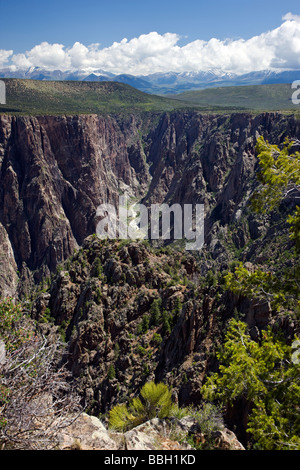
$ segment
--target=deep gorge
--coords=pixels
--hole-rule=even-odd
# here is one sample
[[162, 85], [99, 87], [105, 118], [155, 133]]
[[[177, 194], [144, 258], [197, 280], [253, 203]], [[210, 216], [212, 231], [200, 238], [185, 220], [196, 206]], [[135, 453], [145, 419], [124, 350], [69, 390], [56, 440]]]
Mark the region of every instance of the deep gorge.
[[282, 143], [286, 136], [299, 138], [299, 123], [293, 115], [283, 115], [278, 113], [217, 115], [205, 115], [195, 112], [174, 112], [159, 114], [149, 113], [125, 116], [101, 116], [97, 115], [17, 117], [2, 115], [0, 119], [0, 228], [2, 251], [5, 255], [5, 270], [1, 269], [0, 292], [15, 294], [17, 287], [17, 275], [28, 276], [28, 270], [35, 273], [35, 279], [40, 280], [43, 275], [54, 271], [59, 264], [72, 254], [74, 248], [80, 246], [85, 238], [95, 231], [96, 221], [95, 215], [97, 206], [103, 202], [116, 203], [118, 196], [126, 191], [134, 198], [146, 204], [155, 203], [205, 203], [207, 218], [206, 232], [208, 244], [219, 227], [228, 224], [241, 215], [252, 187], [256, 163], [254, 147], [257, 135], [261, 135], [275, 143]]
[[[215, 353], [221, 342], [228, 320], [238, 314], [245, 319], [253, 339], [259, 338], [260, 331], [268, 325], [282, 329], [289, 339], [295, 331], [295, 325], [275, 315], [268, 302], [254, 302], [225, 291], [222, 287], [222, 274], [238, 261], [263, 265], [274, 255], [282, 237], [286, 236], [286, 227], [276, 229], [280, 214], [268, 216], [253, 214], [249, 205], [249, 199], [257, 185], [256, 174], [258, 167], [254, 146], [259, 135], [275, 144], [282, 144], [287, 137], [300, 139], [300, 124], [295, 116], [278, 113], [209, 115], [193, 111], [120, 115], [30, 116], [0, 116], [0, 295], [26, 301], [30, 314], [39, 324], [44, 334], [54, 331], [62, 336], [67, 346], [67, 362], [78, 391], [92, 414], [106, 413], [113, 405], [137, 392], [146, 380], [164, 380], [173, 387], [173, 393], [180, 406], [200, 402], [200, 390], [206, 375], [217, 368]], [[134, 201], [148, 205], [156, 203], [205, 204], [205, 247], [199, 252], [185, 252], [180, 244], [153, 248], [150, 242], [101, 241], [94, 235], [97, 223], [96, 210], [101, 203], [117, 204], [119, 196], [125, 193]], [[237, 426], [238, 436], [244, 442], [243, 410], [234, 410], [226, 417], [232, 427]], [[151, 320], [151, 305], [158, 300], [164, 316], [156, 323]]]

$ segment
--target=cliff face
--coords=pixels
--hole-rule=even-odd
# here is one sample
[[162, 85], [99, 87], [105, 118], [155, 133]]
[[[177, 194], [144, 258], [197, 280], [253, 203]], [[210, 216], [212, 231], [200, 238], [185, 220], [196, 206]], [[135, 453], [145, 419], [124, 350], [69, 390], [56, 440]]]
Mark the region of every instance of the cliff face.
[[44, 274], [49, 274], [79, 246], [88, 235], [96, 231], [96, 207], [103, 202], [115, 203], [119, 195], [125, 191], [132, 197], [145, 203], [205, 203], [207, 219], [207, 242], [211, 243], [220, 224], [228, 224], [240, 215], [251, 190], [256, 162], [253, 149], [257, 135], [262, 134], [272, 142], [280, 143], [286, 136], [299, 137], [299, 124], [294, 117], [277, 114], [264, 114], [256, 116], [241, 114], [218, 116], [201, 115], [195, 112], [175, 112], [171, 114], [152, 114], [124, 117], [88, 115], [51, 117], [22, 117], [0, 116], [0, 237], [1, 243], [0, 294], [14, 294], [17, 289], [18, 275], [22, 280], [23, 291], [32, 272], [38, 282]]
[[[147, 182], [146, 167], [138, 137], [138, 130], [133, 119], [129, 121], [124, 132], [114, 119], [94, 116], [66, 117], [15, 118], [1, 116], [0, 121], [0, 166], [1, 170], [0, 203], [0, 225], [5, 244], [14, 254], [10, 263], [10, 270], [15, 271], [15, 262], [21, 272], [25, 265], [31, 270], [53, 271], [57, 265], [69, 256], [77, 245], [81, 243], [87, 235], [95, 231], [95, 214], [97, 206], [103, 201], [114, 202], [120, 191], [129, 186], [132, 193], [138, 196]], [[7, 289], [4, 281], [2, 289]]]

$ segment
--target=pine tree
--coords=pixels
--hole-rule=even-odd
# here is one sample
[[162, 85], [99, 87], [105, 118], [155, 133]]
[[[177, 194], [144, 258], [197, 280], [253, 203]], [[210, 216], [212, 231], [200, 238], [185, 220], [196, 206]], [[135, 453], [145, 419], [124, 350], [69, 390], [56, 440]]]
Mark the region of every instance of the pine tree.
[[[225, 286], [235, 293], [251, 298], [268, 299], [275, 309], [286, 308], [294, 311], [296, 315], [300, 313], [300, 265], [299, 261], [300, 247], [300, 209], [297, 205], [295, 211], [286, 218], [289, 225], [290, 238], [294, 241], [294, 261], [291, 266], [286, 268], [284, 272], [274, 273], [271, 269], [266, 271], [258, 268], [251, 272], [241, 263], [236, 267], [234, 272], [229, 272], [225, 278]], [[260, 213], [270, 212], [288, 198], [296, 203], [300, 198], [300, 152], [291, 153], [294, 143], [287, 141], [281, 150], [275, 145], [271, 145], [260, 136], [257, 144], [257, 148], [260, 170], [258, 174], [260, 185], [253, 195], [251, 203], [254, 210]]]
[[115, 368], [113, 364], [111, 364], [108, 371], [107, 378], [110, 380], [114, 379], [116, 377], [116, 373]]
[[[284, 341], [274, 336], [270, 329], [261, 333], [262, 338], [259, 343], [251, 340], [245, 323], [233, 319], [230, 324], [222, 351], [219, 351], [217, 356], [220, 362], [219, 371], [208, 378], [202, 389], [204, 398], [221, 401], [226, 406], [233, 405], [238, 400], [245, 400], [250, 411], [247, 430], [252, 436], [256, 444], [263, 449], [300, 449], [300, 391], [299, 380], [300, 370], [299, 361], [294, 359], [295, 351]], [[271, 269], [262, 269], [258, 267], [250, 271], [241, 263], [236, 267], [234, 272], [229, 272], [225, 277], [225, 287], [230, 290], [245, 297], [271, 301], [273, 309], [292, 312], [296, 315], [300, 313], [300, 267], [299, 263], [300, 245], [300, 209], [297, 205], [293, 213], [288, 216], [290, 237], [294, 242], [292, 249], [294, 253], [294, 262], [279, 272], [275, 272]], [[260, 169], [258, 175], [259, 186], [252, 198], [252, 208], [259, 213], [269, 213], [287, 199], [295, 204], [300, 197], [300, 152], [292, 152], [295, 143], [287, 141], [282, 149], [267, 142], [262, 137], [256, 142]]]
[[230, 323], [222, 350], [217, 353], [217, 357], [220, 363], [219, 372], [212, 374], [202, 388], [204, 398], [210, 400], [217, 400], [226, 406], [232, 405], [241, 399], [246, 402], [250, 411], [247, 430], [261, 448], [266, 450], [289, 449], [300, 449], [300, 391], [299, 380], [300, 366], [297, 362], [292, 360], [292, 347], [287, 345], [283, 340], [274, 336], [270, 329], [262, 332], [262, 339], [260, 343], [253, 341], [247, 331], [247, 324], [233, 319]]
[[159, 326], [161, 321], [161, 299], [154, 299], [151, 306], [150, 311], [150, 325], [153, 326]]
[[114, 429], [123, 431], [134, 427], [155, 417], [162, 418], [168, 417], [174, 409], [171, 392], [166, 384], [160, 383], [156, 384], [152, 381], [147, 383], [141, 388], [140, 397], [133, 398], [129, 405], [121, 404], [122, 405], [117, 405], [110, 411], [109, 418], [109, 426]]

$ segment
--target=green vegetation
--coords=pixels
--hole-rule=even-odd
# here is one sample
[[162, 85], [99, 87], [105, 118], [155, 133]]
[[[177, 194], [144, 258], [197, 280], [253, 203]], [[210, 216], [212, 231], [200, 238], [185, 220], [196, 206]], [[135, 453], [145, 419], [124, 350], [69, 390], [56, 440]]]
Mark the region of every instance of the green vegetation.
[[296, 142], [286, 140], [282, 150], [276, 145], [269, 144], [261, 136], [257, 142], [256, 148], [258, 155], [260, 169], [258, 175], [258, 179], [261, 185], [252, 199], [252, 204], [255, 210], [261, 212], [266, 212], [275, 208], [281, 201], [294, 193], [299, 191], [300, 179], [300, 154], [297, 150], [294, 154], [292, 150]]
[[[294, 361], [293, 344], [289, 345], [284, 338], [274, 334], [270, 328], [261, 332], [259, 341], [253, 341], [248, 333], [246, 324], [236, 319], [231, 319], [223, 347], [216, 353], [220, 363], [218, 372], [209, 377], [203, 388], [203, 395], [206, 399], [217, 400], [227, 407], [242, 402], [244, 411], [247, 416], [247, 431], [251, 435], [253, 447], [266, 450], [289, 449], [300, 449], [300, 421], [299, 417], [300, 389], [299, 382], [300, 368], [298, 360]], [[249, 270], [241, 263], [236, 267], [234, 272], [229, 272], [225, 277], [225, 287], [237, 294], [247, 297], [270, 301], [274, 309], [292, 315], [299, 315], [300, 273], [299, 259], [300, 215], [299, 207], [297, 205], [293, 214], [286, 217], [290, 230], [290, 238], [295, 242], [290, 248], [294, 253], [294, 260], [287, 269], [282, 268], [277, 272], [273, 272], [272, 265], [267, 271], [260, 268]], [[260, 170], [258, 177], [260, 184], [252, 199], [252, 207], [258, 212], [269, 212], [288, 199], [294, 203], [299, 194], [300, 176], [300, 152], [291, 152], [295, 143], [287, 141], [281, 150], [260, 138], [257, 144], [257, 148]]]
[[116, 373], [115, 368], [113, 364], [111, 364], [109, 368], [107, 376], [108, 380], [112, 380], [116, 377]]
[[171, 392], [165, 384], [161, 383], [147, 382], [142, 388], [140, 394], [140, 398], [133, 398], [129, 405], [123, 404], [117, 405], [110, 411], [109, 418], [109, 426], [114, 429], [124, 431], [132, 428], [140, 424], [156, 417], [161, 418], [169, 417], [174, 407], [171, 396]]
[[[226, 286], [237, 294], [241, 294], [247, 297], [255, 297], [259, 299], [268, 299], [276, 309], [287, 308], [296, 315], [300, 313], [300, 303], [299, 299], [300, 289], [300, 266], [299, 262], [300, 246], [300, 210], [297, 205], [293, 213], [287, 217], [290, 233], [290, 237], [295, 243], [291, 249], [294, 253], [294, 259], [289, 268], [283, 270], [282, 265], [279, 272], [273, 272], [272, 267], [266, 271], [259, 268], [251, 272], [241, 263], [235, 269], [234, 273], [230, 272], [225, 278]], [[260, 170], [258, 177], [260, 184], [252, 199], [252, 207], [258, 212], [269, 212], [281, 203], [289, 198], [293, 200], [299, 197], [300, 177], [300, 152], [292, 153], [293, 142], [287, 142], [281, 150], [276, 145], [271, 145], [260, 138], [257, 144], [257, 148]]]
[[66, 81], [46, 81], [15, 79], [4, 79], [6, 85], [7, 105], [0, 105], [0, 113], [16, 114], [45, 115], [51, 114], [56, 115], [93, 114], [126, 112], [145, 111], [167, 111], [182, 107], [181, 103], [170, 99], [144, 93], [128, 85], [115, 82], [88, 82]]
[[176, 429], [176, 421], [188, 416], [194, 421], [195, 425], [204, 438], [202, 442], [199, 442], [198, 433], [194, 434], [183, 431], [179, 434], [176, 430], [173, 436], [171, 431], [170, 437], [181, 442], [187, 442], [195, 449], [214, 449], [216, 446], [213, 437], [214, 432], [224, 429], [224, 423], [222, 415], [222, 410], [217, 406], [211, 403], [204, 402], [200, 407], [189, 406], [180, 408], [172, 402], [171, 391], [166, 384], [151, 382], [146, 383], [142, 388], [140, 393], [140, 397], [132, 399], [128, 405], [124, 403], [117, 405], [110, 410], [109, 417], [109, 425], [110, 429], [118, 431], [125, 432], [143, 423], [156, 417], [160, 419], [170, 417], [174, 418], [173, 425]]
[[194, 106], [217, 106], [225, 108], [234, 107], [247, 110], [290, 110], [297, 111], [297, 107], [293, 105], [291, 100], [292, 94], [291, 84], [269, 84], [267, 85], [235, 86], [205, 89], [201, 90], [184, 92], [176, 95], [168, 95], [171, 97], [189, 103]]
[[276, 338], [270, 329], [262, 332], [262, 338], [260, 343], [253, 341], [248, 333], [246, 324], [236, 320], [231, 320], [225, 339], [225, 343], [221, 351], [217, 355], [220, 362], [219, 372], [212, 375], [207, 381], [203, 388], [204, 399], [218, 400], [226, 406], [235, 404], [239, 400], [243, 400], [243, 406], [245, 410], [251, 410], [249, 414], [247, 430], [252, 436], [257, 447], [265, 450], [286, 449], [300, 449], [300, 422], [299, 413], [300, 393], [299, 378], [300, 366], [291, 362], [292, 348], [286, 344], [284, 340]]
[[8, 114], [35, 115], [59, 115], [94, 114], [140, 112], [162, 112], [180, 109], [192, 109], [207, 112], [224, 112], [250, 110], [288, 110], [297, 111], [291, 101], [292, 92], [290, 84], [281, 84], [225, 87], [190, 91], [174, 95], [159, 96], [145, 93], [125, 84], [117, 82], [91, 82], [69, 81], [45, 81], [22, 79], [3, 79], [6, 83], [7, 105], [0, 105], [0, 113]]
[[147, 333], [147, 332], [149, 328], [149, 317], [147, 315], [143, 315], [142, 320], [138, 327], [137, 331], [138, 335]]
[[22, 320], [24, 316], [20, 305], [14, 303], [12, 299], [9, 298], [1, 300], [0, 305], [0, 338], [5, 344], [6, 350], [11, 353], [12, 353], [16, 350], [22, 346], [22, 344], [28, 340], [31, 334], [29, 330], [22, 328]]
[[162, 342], [162, 338], [160, 334], [158, 333], [154, 333], [154, 334], [151, 341], [153, 345], [158, 347], [159, 346], [160, 346]]
[[154, 301], [152, 303], [150, 310], [150, 319], [151, 325], [155, 326], [159, 326], [161, 321], [161, 316], [162, 302], [160, 298], [158, 299], [154, 299]]
[[214, 432], [224, 428], [224, 421], [222, 415], [222, 409], [212, 403], [208, 402], [204, 402], [199, 409], [193, 409], [188, 413], [195, 418], [197, 422], [202, 433], [209, 439]]

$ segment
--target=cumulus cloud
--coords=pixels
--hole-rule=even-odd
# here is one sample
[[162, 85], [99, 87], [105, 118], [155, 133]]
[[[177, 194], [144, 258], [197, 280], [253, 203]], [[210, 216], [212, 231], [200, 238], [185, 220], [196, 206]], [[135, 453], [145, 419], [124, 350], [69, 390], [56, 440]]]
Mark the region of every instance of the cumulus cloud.
[[13, 50], [4, 50], [0, 49], [0, 67], [2, 67], [7, 63], [9, 59], [13, 54]]
[[294, 20], [299, 22], [300, 20], [300, 15], [296, 15], [291, 13], [290, 11], [289, 13], [288, 13], [281, 18], [285, 21], [286, 20], [292, 20], [292, 21]]
[[156, 32], [151, 32], [129, 40], [125, 38], [119, 42], [115, 42], [109, 47], [101, 48], [99, 44], [85, 45], [79, 42], [68, 48], [61, 44], [51, 44], [44, 42], [21, 54], [12, 55], [12, 51], [0, 51], [0, 65], [10, 59], [13, 66], [17, 68], [36, 66], [51, 70], [57, 69], [66, 70], [86, 70], [90, 71], [101, 69], [115, 73], [129, 73], [136, 75], [172, 71], [178, 72], [187, 71], [206, 71], [212, 69], [221, 69], [226, 72], [243, 73], [266, 69], [300, 69], [300, 16], [288, 12], [282, 19], [282, 24], [277, 28], [249, 39], [221, 40], [213, 38], [208, 41], [198, 39], [183, 46], [179, 46], [180, 36], [174, 33], [160, 34]]
[[70, 58], [68, 53], [65, 49], [64, 45], [60, 44], [50, 44], [46, 42], [42, 42], [41, 44], [34, 47], [26, 53], [26, 57], [31, 64], [35, 66], [38, 66], [50, 69], [58, 68], [69, 68], [71, 64]]

